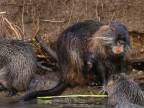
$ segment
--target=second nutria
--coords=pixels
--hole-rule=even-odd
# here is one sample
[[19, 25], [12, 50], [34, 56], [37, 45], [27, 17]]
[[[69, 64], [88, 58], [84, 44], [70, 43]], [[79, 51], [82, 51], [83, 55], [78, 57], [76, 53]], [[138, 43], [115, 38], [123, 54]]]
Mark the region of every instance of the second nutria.
[[141, 106], [144, 106], [144, 93], [136, 82], [131, 78], [127, 75], [123, 73], [120, 74], [114, 75], [113, 74], [110, 78], [104, 88], [105, 88], [105, 90], [108, 94], [109, 98], [108, 99], [108, 105], [113, 106], [115, 106], [117, 108], [141, 108]]
[[[34, 73], [36, 72], [37, 68], [36, 60], [36, 56], [32, 49], [31, 45], [26, 42], [24, 42], [20, 40], [13, 40], [1, 39], [0, 42], [0, 75], [2, 79], [5, 83], [4, 84], [5, 87], [9, 90], [10, 94], [11, 95], [17, 91], [21, 91], [29, 89], [28, 88], [28, 86]], [[3, 83], [2, 81], [1, 83]]]

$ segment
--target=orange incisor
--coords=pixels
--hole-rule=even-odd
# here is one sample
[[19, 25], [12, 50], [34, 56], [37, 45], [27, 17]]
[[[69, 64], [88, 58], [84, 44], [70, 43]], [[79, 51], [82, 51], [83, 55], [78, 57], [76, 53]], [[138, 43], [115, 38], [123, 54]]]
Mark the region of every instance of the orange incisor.
[[119, 53], [123, 52], [123, 47], [117, 46], [118, 47], [113, 47], [113, 51], [115, 54], [119, 54]]

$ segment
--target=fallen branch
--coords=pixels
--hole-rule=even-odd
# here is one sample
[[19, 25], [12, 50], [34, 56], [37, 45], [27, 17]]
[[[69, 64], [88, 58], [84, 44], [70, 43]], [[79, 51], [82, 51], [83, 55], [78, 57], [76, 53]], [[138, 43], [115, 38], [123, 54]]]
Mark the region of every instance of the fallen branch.
[[132, 58], [128, 60], [128, 64], [132, 66], [134, 68], [138, 70], [144, 70], [144, 57], [139, 57], [141, 58]]
[[144, 57], [141, 57], [137, 58], [133, 58], [129, 59], [130, 64], [131, 63], [140, 62], [144, 62]]
[[62, 23], [66, 21], [56, 20], [39, 20], [45, 22], [58, 23]]
[[4, 21], [8, 24], [10, 29], [14, 32], [16, 36], [20, 39], [21, 35], [22, 34], [18, 31], [19, 30], [15, 28], [17, 27], [13, 26], [13, 24], [6, 18], [4, 18]]

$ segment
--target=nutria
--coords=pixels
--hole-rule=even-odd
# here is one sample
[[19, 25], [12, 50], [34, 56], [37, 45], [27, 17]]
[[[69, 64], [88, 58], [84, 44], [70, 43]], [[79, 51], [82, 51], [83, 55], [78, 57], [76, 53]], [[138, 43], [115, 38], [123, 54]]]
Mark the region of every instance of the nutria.
[[123, 73], [120, 74], [112, 75], [109, 79], [107, 83], [104, 88], [105, 88], [105, 90], [108, 94], [109, 98], [108, 99], [108, 105], [111, 106], [115, 106], [117, 108], [141, 108], [143, 106], [144, 108], [144, 93], [136, 82], [131, 78], [127, 75]]
[[36, 62], [36, 57], [34, 52], [33, 51], [32, 47], [28, 43], [18, 40], [11, 40], [1, 39], [0, 42], [0, 69], [1, 77], [3, 77], [5, 81], [5, 84], [4, 84], [7, 89], [12, 92], [27, 90], [28, 88], [29, 83], [32, 77], [35, 72], [37, 67]]
[[[29, 90], [29, 88], [30, 84], [34, 84], [35, 83], [30, 83], [35, 79], [35, 75], [38, 70], [39, 72], [39, 68], [42, 69], [43, 69], [41, 65], [37, 62], [36, 58], [36, 54], [34, 52], [30, 43], [22, 41], [23, 40], [13, 40], [1, 39], [0, 42], [0, 85], [1, 83], [0, 89], [3, 90], [8, 91], [9, 94], [7, 95], [11, 96], [15, 94], [16, 94], [17, 91], [25, 91]], [[38, 81], [41, 82], [41, 81], [42, 80]]]
[[56, 42], [55, 41], [56, 46], [55, 51], [50, 50], [49, 46], [48, 46], [38, 37], [37, 39], [40, 43], [42, 47], [46, 50], [48, 54], [52, 55], [55, 60], [57, 60], [60, 72], [61, 78], [61, 79], [58, 85], [52, 89], [43, 91], [38, 91], [30, 93], [21, 98], [22, 100], [26, 101], [38, 97], [36, 96], [53, 95], [58, 95], [63, 92], [64, 89], [70, 86], [82, 85], [86, 85], [88, 83], [88, 79], [87, 74], [88, 74], [93, 71], [96, 76], [98, 81], [99, 79], [102, 84], [107, 80], [108, 76], [108, 75], [115, 74], [116, 72], [120, 73], [122, 71], [126, 72], [125, 64], [125, 60], [124, 59], [128, 49], [130, 45], [128, 31], [124, 24], [114, 21], [104, 21], [90, 20], [86, 20], [88, 21], [79, 22], [69, 27], [60, 34]]

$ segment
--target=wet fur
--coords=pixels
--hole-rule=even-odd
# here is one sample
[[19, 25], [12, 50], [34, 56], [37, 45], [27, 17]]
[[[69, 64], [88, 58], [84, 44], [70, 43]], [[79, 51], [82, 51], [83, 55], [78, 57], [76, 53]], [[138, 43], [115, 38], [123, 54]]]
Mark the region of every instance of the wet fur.
[[[116, 72], [115, 70], [118, 66], [114, 64], [120, 64], [121, 65], [123, 61], [123, 58], [117, 58], [113, 55], [111, 55], [111, 53], [108, 48], [104, 48], [107, 43], [114, 43], [112, 39], [121, 37], [122, 34], [123, 36], [123, 37], [127, 43], [127, 46], [129, 46], [129, 41], [128, 32], [125, 26], [117, 22], [100, 21], [95, 21], [91, 20], [91, 21], [80, 22], [76, 24], [75, 24], [68, 28], [63, 32], [60, 35], [56, 43], [57, 45], [57, 47], [56, 52], [58, 57], [58, 61], [64, 80], [72, 84], [74, 83], [82, 85], [83, 84], [87, 83], [83, 76], [83, 68], [85, 67], [83, 57], [88, 53], [92, 53], [95, 57], [98, 60], [95, 62], [100, 62], [101, 65], [103, 65], [104, 71], [99, 73], [111, 74]], [[112, 65], [112, 69], [109, 68], [109, 64]], [[108, 72], [105, 72], [105, 70], [108, 70]], [[110, 35], [111, 35], [111, 37], [107, 37]], [[98, 70], [96, 71], [100, 71], [102, 70]]]
[[[125, 105], [129, 106], [128, 108], [130, 108], [131, 105], [132, 106], [144, 106], [144, 93], [139, 86], [133, 79], [129, 78], [126, 74], [122, 73], [122, 74], [113, 75], [109, 80], [105, 87], [105, 89], [107, 92], [109, 96], [108, 103], [109, 105], [114, 106], [120, 106]], [[127, 106], [123, 106], [123, 108], [124, 108]], [[121, 106], [120, 108], [122, 108]]]
[[5, 79], [5, 85], [8, 90], [11, 91], [15, 90], [16, 91], [23, 91], [28, 89], [29, 87], [30, 82], [33, 76], [37, 69], [35, 53], [34, 53], [32, 48], [31, 45], [25, 42], [18, 40], [7, 40], [1, 39], [0, 42], [0, 72], [3, 79], [4, 81]]

